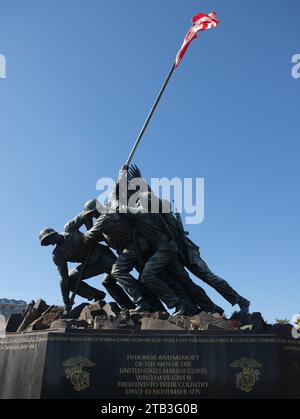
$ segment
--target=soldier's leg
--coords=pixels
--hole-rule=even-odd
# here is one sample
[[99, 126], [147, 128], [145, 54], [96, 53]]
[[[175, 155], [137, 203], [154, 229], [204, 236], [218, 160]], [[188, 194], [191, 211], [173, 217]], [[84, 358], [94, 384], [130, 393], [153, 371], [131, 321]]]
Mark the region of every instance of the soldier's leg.
[[194, 263], [186, 267], [189, 269], [190, 273], [191, 272], [200, 279], [212, 287], [228, 301], [232, 305], [238, 304], [242, 298], [226, 281], [215, 274], [211, 271], [203, 259], [199, 255], [195, 261], [194, 259]]
[[135, 306], [123, 289], [110, 274], [113, 266], [117, 258], [116, 256], [108, 246], [102, 246], [98, 245], [99, 251], [98, 264], [100, 269], [107, 274], [103, 279], [102, 284], [110, 295], [117, 303], [121, 308], [123, 310], [129, 309], [133, 309]]
[[139, 280], [138, 286], [141, 293], [145, 301], [147, 301], [151, 307], [151, 311], [166, 311], [165, 308], [158, 297], [148, 288], [140, 281]]
[[191, 314], [196, 314], [200, 311], [199, 310], [197, 306], [187, 293], [183, 285], [180, 281], [176, 280], [174, 280], [174, 276], [171, 274], [166, 270], [164, 270], [159, 276], [159, 278], [165, 282], [173, 291], [180, 299], [183, 304], [187, 307], [189, 307], [189, 310]]
[[164, 269], [168, 264], [172, 256], [172, 255], [168, 248], [160, 248], [152, 255], [146, 263], [141, 274], [140, 278], [142, 283], [152, 291], [162, 302], [166, 304], [168, 308], [172, 308], [176, 307], [180, 303], [180, 299], [172, 290], [168, 285], [159, 278], [159, 275]]
[[135, 304], [139, 303], [144, 299], [138, 287], [138, 282], [130, 273], [133, 269], [137, 262], [136, 254], [134, 249], [129, 247], [128, 249], [124, 249], [117, 258], [115, 262], [112, 267], [111, 275], [125, 290], [130, 296]]
[[[138, 287], [144, 299], [151, 307], [151, 311], [165, 311], [165, 309], [163, 305], [157, 296], [139, 280], [138, 281]], [[135, 268], [140, 275], [141, 275], [143, 269], [139, 266], [135, 266]]]
[[206, 293], [204, 289], [194, 283], [180, 261], [178, 259], [174, 259], [168, 266], [168, 271], [173, 277], [174, 281], [179, 281], [183, 286], [186, 292], [191, 299], [203, 310], [207, 312], [218, 313], [222, 315], [224, 311], [221, 307], [217, 306], [209, 297]]
[[[107, 246], [97, 244], [94, 248], [94, 250], [90, 256], [89, 261], [86, 266], [81, 276], [81, 281], [76, 291], [78, 295], [89, 300], [89, 301], [93, 300], [97, 301], [105, 298], [105, 293], [83, 282], [85, 280], [99, 275], [103, 273], [107, 270], [109, 265], [111, 267], [115, 259], [115, 255], [110, 250]], [[78, 278], [83, 268], [82, 264], [76, 267], [69, 272], [69, 279], [70, 289], [74, 291], [77, 285]]]
[[135, 305], [128, 296], [120, 285], [118, 285], [115, 279], [110, 275], [105, 275], [105, 279], [101, 282], [110, 295], [116, 302], [121, 308], [123, 310], [134, 309]]
[[[78, 295], [89, 300], [89, 301], [94, 300], [96, 301], [104, 299], [106, 294], [104, 292], [97, 289], [85, 283], [83, 280], [98, 275], [104, 271], [99, 271], [99, 267], [93, 265], [91, 266], [86, 266], [86, 270], [85, 268], [82, 279], [76, 291]], [[70, 290], [74, 291], [76, 287], [79, 275], [82, 268], [82, 264], [73, 269], [69, 273], [69, 284]]]

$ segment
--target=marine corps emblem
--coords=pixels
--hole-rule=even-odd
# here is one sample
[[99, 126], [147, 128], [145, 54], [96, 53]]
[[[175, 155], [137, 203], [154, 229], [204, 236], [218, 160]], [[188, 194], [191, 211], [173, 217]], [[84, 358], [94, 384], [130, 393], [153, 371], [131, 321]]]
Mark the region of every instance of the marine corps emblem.
[[65, 369], [66, 379], [70, 380], [71, 383], [76, 391], [82, 391], [90, 386], [89, 373], [83, 370], [84, 367], [92, 367], [96, 364], [85, 358], [78, 356], [79, 357], [72, 358], [64, 362]]
[[256, 361], [245, 357], [230, 364], [231, 367], [236, 368], [242, 368], [242, 371], [236, 375], [236, 386], [238, 389], [247, 393], [251, 392], [256, 382], [259, 381], [260, 373], [259, 369], [257, 369], [262, 367], [262, 365]]

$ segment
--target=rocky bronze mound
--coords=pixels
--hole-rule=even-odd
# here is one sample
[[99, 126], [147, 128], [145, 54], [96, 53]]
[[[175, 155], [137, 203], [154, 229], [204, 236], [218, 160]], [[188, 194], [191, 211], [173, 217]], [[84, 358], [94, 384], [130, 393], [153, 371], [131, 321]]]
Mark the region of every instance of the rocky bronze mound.
[[40, 299], [35, 302], [31, 302], [23, 314], [12, 314], [7, 321], [3, 331], [7, 333], [17, 333], [46, 330], [69, 329], [106, 330], [131, 329], [140, 330], [149, 330], [210, 331], [214, 330], [225, 331], [249, 331], [260, 333], [283, 331], [290, 331], [292, 325], [271, 325], [266, 323], [260, 313], [244, 314], [246, 313], [235, 312], [229, 320], [217, 314], [208, 313], [203, 311], [196, 315], [192, 316], [173, 316], [166, 312], [160, 311], [152, 313], [143, 312], [135, 313], [131, 313], [130, 310], [122, 312], [117, 304], [113, 302], [107, 303], [104, 301], [100, 301], [93, 304], [83, 303], [77, 306], [66, 316], [63, 315], [64, 311], [63, 307], [52, 305], [48, 305], [44, 300]]

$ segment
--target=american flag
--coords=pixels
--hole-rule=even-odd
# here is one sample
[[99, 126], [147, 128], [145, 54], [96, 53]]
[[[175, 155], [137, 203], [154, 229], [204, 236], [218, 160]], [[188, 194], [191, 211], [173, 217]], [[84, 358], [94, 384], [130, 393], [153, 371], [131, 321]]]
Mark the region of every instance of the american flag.
[[175, 64], [175, 68], [178, 66], [190, 44], [193, 39], [197, 38], [197, 32], [218, 27], [219, 21], [217, 17], [216, 12], [212, 12], [208, 14], [201, 13], [193, 17], [192, 22], [193, 24], [186, 35], [183, 43], [176, 57]]

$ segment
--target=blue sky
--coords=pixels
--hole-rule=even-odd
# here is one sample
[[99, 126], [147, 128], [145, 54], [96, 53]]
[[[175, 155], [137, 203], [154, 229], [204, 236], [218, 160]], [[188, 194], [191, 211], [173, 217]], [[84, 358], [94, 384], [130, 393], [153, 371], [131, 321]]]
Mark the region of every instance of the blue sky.
[[[205, 218], [203, 224], [189, 227], [191, 238], [201, 246], [202, 255], [212, 269], [229, 281], [240, 293], [252, 301], [252, 311], [261, 311], [267, 320], [291, 316], [300, 311], [299, 294], [299, 215], [300, 211], [299, 182], [299, 114], [300, 80], [291, 77], [292, 56], [300, 52], [300, 4], [298, 0], [228, 0], [224, 1], [168, 0], [44, 0], [2, 0], [0, 20], [0, 51], [7, 59], [7, 79], [0, 79], [1, 207], [2, 221], [0, 297], [30, 300], [42, 297], [51, 303], [60, 303], [59, 278], [51, 259], [51, 248], [40, 248], [37, 232], [49, 225], [61, 231], [66, 221], [80, 211], [85, 201], [97, 195], [95, 185], [98, 178], [116, 176], [173, 61], [194, 14], [216, 10], [221, 20], [220, 28], [203, 33], [194, 41], [172, 80], [138, 151], [135, 162], [141, 167], [144, 177], [205, 177]], [[209, 287], [204, 286], [212, 298], [230, 314], [231, 306]], [[96, 286], [100, 281], [99, 277], [89, 282]]]

